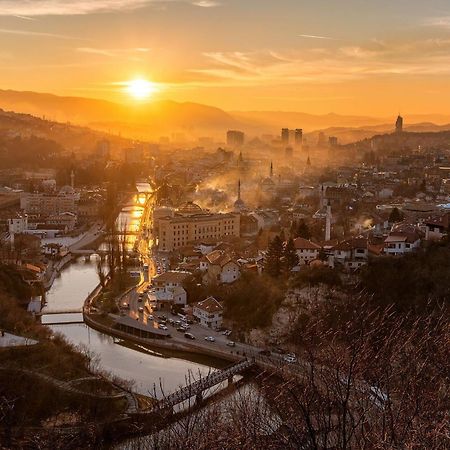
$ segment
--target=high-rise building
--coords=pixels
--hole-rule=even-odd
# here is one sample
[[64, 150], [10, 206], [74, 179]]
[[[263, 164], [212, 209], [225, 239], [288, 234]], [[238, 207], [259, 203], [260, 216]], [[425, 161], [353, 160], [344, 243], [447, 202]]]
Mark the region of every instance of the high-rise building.
[[338, 144], [338, 138], [334, 136], [330, 136], [328, 140], [330, 148], [331, 147], [336, 147]]
[[302, 145], [303, 141], [303, 130], [301, 129], [296, 129], [295, 132], [295, 144], [298, 148], [299, 147]]
[[399, 114], [398, 116], [395, 125], [396, 133], [401, 133], [403, 130], [403, 119]]
[[245, 136], [243, 132], [242, 131], [234, 130], [231, 130], [227, 131], [227, 145], [230, 146], [242, 146], [244, 143]]
[[289, 129], [287, 128], [282, 128], [281, 133], [281, 139], [283, 144], [285, 145], [289, 144]]
[[285, 148], [285, 155], [286, 159], [292, 159], [293, 157], [293, 148], [290, 146], [289, 146]]

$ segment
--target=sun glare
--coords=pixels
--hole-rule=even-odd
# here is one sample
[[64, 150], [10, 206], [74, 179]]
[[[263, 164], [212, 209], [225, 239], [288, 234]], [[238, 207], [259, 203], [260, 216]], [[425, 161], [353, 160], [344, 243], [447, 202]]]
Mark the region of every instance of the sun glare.
[[157, 90], [155, 83], [144, 79], [136, 79], [129, 81], [126, 85], [126, 89], [127, 93], [136, 99], [145, 99], [151, 97]]

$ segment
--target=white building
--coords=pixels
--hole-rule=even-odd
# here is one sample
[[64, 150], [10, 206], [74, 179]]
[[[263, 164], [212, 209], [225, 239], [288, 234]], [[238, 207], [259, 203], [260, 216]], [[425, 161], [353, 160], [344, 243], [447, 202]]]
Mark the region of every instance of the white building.
[[222, 283], [229, 284], [237, 280], [240, 276], [240, 269], [238, 263], [231, 258], [227, 253], [221, 250], [215, 250], [202, 258], [200, 262], [200, 268], [205, 274], [203, 278], [206, 284]]
[[299, 237], [294, 240], [294, 244], [297, 254], [299, 258], [299, 265], [305, 265], [318, 258], [321, 247], [318, 245], [304, 238]]
[[28, 228], [28, 219], [27, 215], [22, 215], [24, 216], [19, 216], [15, 218], [9, 219], [8, 220], [8, 229], [10, 234], [16, 234], [25, 233]]
[[419, 230], [416, 228], [412, 228], [404, 229], [400, 228], [396, 229], [394, 228], [389, 234], [384, 243], [384, 250], [385, 254], [396, 256], [403, 255], [406, 253], [410, 253], [414, 251], [420, 247], [421, 241], [421, 236]]
[[219, 302], [215, 298], [210, 296], [206, 299], [194, 305], [193, 310], [193, 315], [198, 321], [201, 325], [208, 328], [217, 329], [221, 327], [222, 325], [223, 308]]

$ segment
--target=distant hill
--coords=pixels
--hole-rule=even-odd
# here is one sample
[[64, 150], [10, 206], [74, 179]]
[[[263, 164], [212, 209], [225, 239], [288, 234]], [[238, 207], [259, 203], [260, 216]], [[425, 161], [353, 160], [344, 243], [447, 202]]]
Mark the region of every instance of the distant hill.
[[206, 133], [219, 133], [223, 134], [226, 129], [238, 127], [240, 123], [222, 109], [194, 103], [180, 103], [169, 101], [161, 101], [129, 106], [103, 100], [75, 97], [64, 97], [48, 94], [0, 90], [0, 108], [13, 111], [27, 113], [59, 121], [76, 123], [115, 133], [121, 132], [136, 138], [148, 138], [153, 135], [158, 136], [180, 132], [184, 133], [188, 136]]
[[[364, 116], [331, 114], [317, 115], [299, 112], [267, 111], [242, 111], [226, 112], [219, 108], [191, 102], [183, 103], [171, 101], [157, 101], [143, 104], [139, 103], [128, 105], [97, 99], [77, 97], [66, 97], [43, 93], [0, 90], [0, 108], [17, 112], [30, 114], [56, 121], [74, 123], [117, 135], [121, 134], [130, 138], [148, 140], [180, 133], [188, 139], [203, 136], [214, 136], [224, 140], [227, 129], [240, 129], [250, 137], [264, 133], [279, 135], [281, 127], [302, 128], [314, 143], [320, 130], [328, 136], [337, 136], [342, 143], [357, 141], [381, 133], [390, 132], [393, 128], [394, 118], [379, 118]], [[442, 115], [407, 116], [405, 129], [412, 131], [436, 131], [449, 128], [450, 117]], [[425, 121], [430, 117], [441, 125]], [[414, 125], [414, 120], [420, 122]]]
[[[360, 141], [365, 139], [369, 139], [377, 135], [387, 133], [392, 133], [395, 127], [391, 124], [381, 124], [381, 125], [358, 127], [333, 127], [316, 130], [305, 135], [306, 139], [313, 143], [317, 142], [319, 137], [319, 133], [322, 132], [327, 136], [336, 136], [341, 144], [345, 144]], [[437, 125], [433, 123], [425, 122], [405, 126], [404, 129], [407, 132], [415, 132], [419, 133], [424, 132], [437, 132], [450, 130], [450, 123], [442, 125]]]

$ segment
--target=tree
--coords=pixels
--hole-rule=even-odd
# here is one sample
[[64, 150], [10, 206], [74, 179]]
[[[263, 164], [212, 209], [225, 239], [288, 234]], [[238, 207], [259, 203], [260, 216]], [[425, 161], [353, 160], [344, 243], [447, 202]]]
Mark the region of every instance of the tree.
[[290, 238], [285, 245], [283, 251], [283, 262], [284, 268], [286, 272], [290, 272], [293, 268], [299, 264], [299, 258], [296, 251], [293, 239], [291, 238]]
[[281, 272], [281, 259], [283, 255], [283, 243], [278, 234], [269, 244], [266, 260], [265, 267], [265, 271], [271, 276], [275, 278], [279, 276]]
[[391, 212], [388, 221], [390, 223], [396, 223], [401, 222], [404, 218], [404, 216], [402, 212], [401, 213], [397, 207], [394, 207]]
[[297, 237], [300, 237], [306, 239], [310, 239], [311, 237], [311, 233], [308, 226], [304, 220], [302, 219], [301, 219], [298, 224], [297, 232], [296, 233]]

